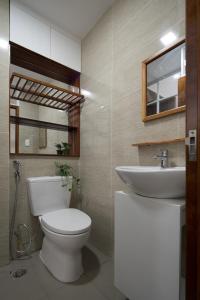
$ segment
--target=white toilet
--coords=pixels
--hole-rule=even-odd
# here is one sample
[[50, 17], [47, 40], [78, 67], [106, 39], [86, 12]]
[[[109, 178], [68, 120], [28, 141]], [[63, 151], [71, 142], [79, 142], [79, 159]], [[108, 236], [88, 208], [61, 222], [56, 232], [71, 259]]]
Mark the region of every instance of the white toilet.
[[71, 193], [68, 186], [63, 186], [63, 179], [59, 176], [55, 176], [53, 177], [37, 177], [27, 178], [28, 193], [32, 214], [39, 217], [40, 223], [45, 236], [43, 242], [42, 248], [40, 252], [40, 257], [42, 261], [48, 269], [59, 281], [66, 282], [72, 282], [78, 279], [83, 272], [82, 263], [81, 249], [86, 243], [90, 234], [91, 221], [90, 217], [85, 213], [77, 209], [69, 208]]

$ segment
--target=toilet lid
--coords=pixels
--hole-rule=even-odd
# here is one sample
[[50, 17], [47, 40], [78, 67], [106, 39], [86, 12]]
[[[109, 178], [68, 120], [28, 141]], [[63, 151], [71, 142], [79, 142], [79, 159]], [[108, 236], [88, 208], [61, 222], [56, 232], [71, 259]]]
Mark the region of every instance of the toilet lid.
[[41, 223], [48, 229], [56, 233], [65, 234], [79, 234], [85, 232], [90, 228], [91, 224], [91, 218], [85, 213], [77, 209], [69, 208], [67, 209], [63, 209], [47, 213], [41, 217]]

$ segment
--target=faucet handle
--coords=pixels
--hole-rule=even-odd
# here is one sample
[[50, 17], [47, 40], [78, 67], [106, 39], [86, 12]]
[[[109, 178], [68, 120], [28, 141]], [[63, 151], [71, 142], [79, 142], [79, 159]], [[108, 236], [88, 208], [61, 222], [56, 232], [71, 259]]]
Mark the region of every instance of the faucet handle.
[[168, 149], [161, 149], [160, 152], [161, 152], [161, 156], [167, 157], [168, 155]]

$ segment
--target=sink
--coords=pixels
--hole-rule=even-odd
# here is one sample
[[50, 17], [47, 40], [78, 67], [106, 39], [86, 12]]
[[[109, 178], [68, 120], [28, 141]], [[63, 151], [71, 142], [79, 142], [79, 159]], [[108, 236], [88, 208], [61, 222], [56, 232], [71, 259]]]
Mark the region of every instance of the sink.
[[185, 195], [185, 167], [181, 167], [165, 168], [150, 166], [119, 166], [115, 168], [117, 173], [124, 183], [125, 182], [136, 194], [142, 195], [146, 197], [161, 198], [183, 198]]

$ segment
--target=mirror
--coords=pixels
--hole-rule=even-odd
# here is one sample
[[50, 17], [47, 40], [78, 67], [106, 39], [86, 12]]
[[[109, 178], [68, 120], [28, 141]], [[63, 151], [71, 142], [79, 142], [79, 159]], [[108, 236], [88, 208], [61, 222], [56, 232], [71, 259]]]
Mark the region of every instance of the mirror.
[[[68, 143], [68, 132], [63, 130], [59, 130], [52, 128], [46, 128], [34, 126], [26, 126], [22, 124], [16, 124], [10, 123], [10, 154], [20, 154], [55, 155], [68, 155], [68, 148], [64, 152], [65, 147], [61, 143]], [[10, 116], [15, 116], [37, 120], [42, 121], [54, 123], [59, 126], [60, 125], [66, 126], [68, 123], [68, 117], [66, 111], [53, 110], [49, 108], [23, 102], [21, 102], [17, 105], [10, 105]], [[61, 145], [61, 149], [57, 145]], [[63, 150], [60, 153], [59, 150]]]
[[183, 111], [185, 110], [185, 93], [186, 69], [185, 46], [185, 40], [178, 41], [179, 42], [167, 49], [165, 49], [152, 57], [146, 60], [142, 63], [143, 71], [143, 122], [147, 121]]

